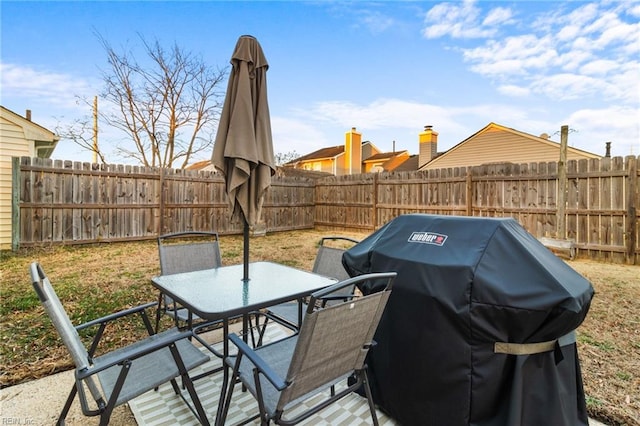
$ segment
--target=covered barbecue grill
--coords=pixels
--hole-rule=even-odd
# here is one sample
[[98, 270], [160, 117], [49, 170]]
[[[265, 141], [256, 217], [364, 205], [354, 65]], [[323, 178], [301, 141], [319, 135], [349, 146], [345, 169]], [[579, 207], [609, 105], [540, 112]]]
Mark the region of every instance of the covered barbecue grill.
[[[394, 271], [398, 273], [393, 292], [375, 336], [377, 344], [369, 353], [368, 363], [374, 399], [381, 409], [404, 425], [588, 425], [588, 420], [574, 331], [584, 320], [594, 293], [590, 283], [541, 244], [513, 219], [481, 218], [416, 214], [399, 216], [346, 252], [343, 257], [343, 264], [351, 276], [372, 272]], [[376, 288], [361, 288], [365, 294], [376, 292]]]

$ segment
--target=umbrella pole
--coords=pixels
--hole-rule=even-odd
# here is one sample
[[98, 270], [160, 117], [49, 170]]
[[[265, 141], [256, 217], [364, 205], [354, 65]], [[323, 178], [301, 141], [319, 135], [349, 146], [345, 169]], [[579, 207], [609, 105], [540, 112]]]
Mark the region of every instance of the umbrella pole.
[[243, 276], [243, 281], [249, 281], [249, 226], [248, 222], [245, 217], [244, 221], [243, 240], [244, 238], [243, 247], [244, 245], [243, 260], [244, 269]]

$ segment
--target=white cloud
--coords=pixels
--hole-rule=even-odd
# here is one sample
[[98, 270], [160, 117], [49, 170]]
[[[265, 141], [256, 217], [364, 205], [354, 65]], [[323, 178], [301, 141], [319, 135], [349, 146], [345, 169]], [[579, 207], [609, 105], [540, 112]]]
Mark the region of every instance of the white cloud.
[[610, 47], [613, 45], [622, 44], [623, 47], [629, 45], [637, 47], [640, 36], [640, 24], [627, 24], [616, 18], [605, 22], [600, 33], [594, 34], [595, 38], [594, 43], [594, 48], [603, 49]]
[[[534, 119], [536, 112], [530, 108], [520, 108], [504, 104], [482, 104], [462, 107], [456, 106], [441, 106], [395, 99], [379, 99], [367, 104], [360, 104], [343, 101], [324, 102], [312, 105], [309, 109], [294, 111], [289, 116], [294, 115], [299, 123], [304, 123], [305, 131], [313, 135], [315, 129], [322, 129], [330, 141], [323, 143], [318, 143], [304, 150], [295, 148], [298, 153], [305, 154], [323, 147], [339, 145], [343, 140], [343, 134], [352, 127], [363, 133], [363, 140], [371, 140], [382, 150], [391, 149], [391, 141], [397, 141], [396, 149], [406, 149], [416, 154], [418, 137], [424, 125], [432, 125], [439, 134], [439, 150], [447, 149], [467, 138], [492, 121], [522, 130], [533, 129], [534, 134], [552, 131], [548, 123]], [[276, 138], [274, 130], [274, 144], [281, 142], [280, 135]], [[296, 126], [292, 120], [288, 125], [295, 130]], [[287, 150], [276, 148], [277, 151], [289, 151], [293, 148]], [[508, 88], [513, 91], [522, 89]], [[304, 133], [295, 131], [299, 136]], [[308, 141], [315, 139], [309, 136]]]
[[566, 15], [560, 15], [559, 18], [564, 24], [564, 22], [572, 24], [578, 27], [583, 27], [587, 25], [592, 21], [598, 17], [600, 12], [597, 3], [590, 3], [583, 6], [579, 7], [570, 13]]
[[611, 77], [610, 82], [611, 90], [616, 92], [613, 95], [614, 99], [619, 99], [625, 102], [629, 105], [635, 105], [636, 108], [640, 107], [640, 79], [638, 70], [640, 70], [640, 60], [623, 64], [616, 70], [617, 72]]
[[481, 74], [492, 76], [526, 75], [533, 71], [546, 68], [557, 63], [558, 57], [549, 37], [539, 38], [533, 35], [525, 35], [521, 36], [508, 37], [503, 40], [490, 40], [482, 47], [464, 50], [463, 56], [466, 61], [474, 63], [470, 69]]
[[556, 36], [559, 42], [564, 42], [569, 41], [576, 38], [576, 37], [580, 32], [580, 26], [574, 25], [569, 24], [560, 29]]
[[485, 26], [480, 20], [480, 14], [481, 10], [475, 6], [475, 1], [471, 0], [465, 0], [462, 4], [456, 3], [440, 3], [429, 10], [425, 16], [423, 34], [427, 39], [449, 36], [455, 38], [480, 38], [489, 37], [497, 33], [496, 25], [509, 18], [507, 10], [499, 7], [494, 13], [489, 13], [486, 19], [487, 23]]
[[544, 94], [549, 98], [557, 101], [578, 99], [585, 96], [593, 96], [607, 91], [607, 84], [602, 80], [587, 76], [568, 73], [559, 73], [551, 75], [539, 77], [531, 86], [533, 93]]
[[513, 14], [510, 9], [502, 7], [497, 7], [489, 12], [485, 18], [482, 23], [483, 26], [490, 26], [497, 25], [505, 23], [511, 23], [514, 21], [512, 20]]
[[571, 127], [579, 131], [570, 138], [570, 145], [572, 138], [578, 142], [578, 147], [603, 155], [605, 151], [605, 142], [612, 141], [612, 156], [640, 155], [640, 117], [637, 109], [629, 107], [611, 107], [603, 109], [583, 109], [575, 112], [566, 118], [566, 123], [570, 123]]
[[44, 70], [38, 70], [25, 66], [2, 62], [0, 66], [0, 85], [2, 89], [3, 100], [13, 97], [32, 99], [40, 103], [47, 103], [64, 108], [76, 108], [76, 96], [88, 96], [95, 93], [91, 86], [86, 80], [67, 74], [51, 72]]
[[617, 69], [619, 65], [616, 61], [604, 59], [595, 60], [584, 65], [580, 68], [580, 73], [588, 75], [604, 75], [613, 70]]
[[272, 116], [271, 121], [272, 133], [274, 148], [274, 153], [288, 153], [294, 151], [302, 155], [312, 152], [322, 147], [337, 145], [338, 142], [328, 140], [325, 134], [321, 131], [319, 126], [315, 126], [304, 120], [299, 120], [277, 116]]
[[[495, 103], [479, 104], [467, 106], [441, 106], [395, 99], [379, 99], [367, 104], [342, 101], [323, 102], [315, 104], [304, 110], [290, 111], [286, 118], [272, 117], [275, 150], [282, 153], [293, 151], [303, 155], [324, 147], [333, 146], [343, 143], [345, 132], [355, 126], [363, 135], [363, 139], [373, 141], [382, 151], [391, 149], [391, 141], [397, 141], [396, 149], [406, 149], [415, 154], [418, 150], [417, 141], [423, 125], [432, 125], [439, 134], [439, 150], [445, 150], [467, 138], [491, 122], [495, 122], [534, 135], [545, 133], [553, 135], [565, 124], [576, 130], [570, 137], [570, 146], [604, 155], [604, 142], [613, 141], [613, 155], [640, 154], [640, 136], [638, 111], [632, 107], [619, 106], [608, 108], [579, 110], [556, 120], [542, 118], [550, 115], [547, 106], [534, 107]], [[527, 87], [501, 86], [500, 90], [512, 96], [526, 95]], [[558, 81], [554, 80], [548, 83], [562, 86], [590, 83], [567, 76]], [[559, 138], [551, 138], [557, 142]]]
[[359, 12], [360, 16], [359, 22], [361, 23], [373, 33], [376, 34], [381, 33], [392, 27], [395, 23], [394, 19], [377, 11], [368, 10], [364, 10]]
[[563, 71], [569, 71], [574, 72], [580, 68], [585, 62], [589, 61], [593, 58], [593, 54], [590, 53], [583, 50], [574, 50], [570, 51], [566, 51], [560, 54], [558, 58], [557, 64], [559, 68]]
[[530, 89], [526, 87], [517, 86], [513, 85], [504, 85], [498, 87], [498, 91], [503, 94], [508, 96], [517, 97], [527, 97], [530, 93]]
[[[631, 2], [606, 2], [574, 3], [559, 3], [554, 10], [531, 16], [511, 27], [510, 36], [500, 38], [486, 32], [481, 35], [485, 38], [483, 45], [459, 49], [471, 71], [489, 78], [499, 85], [497, 90], [504, 95], [522, 96], [527, 93], [543, 95], [554, 101], [582, 98], [594, 102], [631, 102], [638, 106], [637, 94], [640, 90], [640, 80], [637, 73], [637, 61], [632, 58], [640, 51], [640, 22], [633, 18], [629, 21], [629, 16], [638, 16], [637, 5]], [[484, 12], [472, 2], [466, 2], [461, 5], [456, 3], [444, 3], [434, 6], [427, 14], [426, 24], [438, 17], [444, 23], [436, 30], [424, 29], [424, 35], [429, 38], [459, 36], [455, 29], [459, 27], [478, 32], [478, 17]], [[514, 12], [498, 8], [486, 12], [485, 22], [515, 22]], [[628, 70], [635, 67], [635, 76]]]
[[323, 102], [313, 105], [307, 113], [309, 117], [314, 117], [319, 120], [338, 124], [343, 127], [345, 131], [352, 127], [372, 130], [390, 127], [414, 129], [426, 121], [433, 122], [447, 120], [449, 115], [444, 107], [396, 99], [379, 99], [367, 105], [360, 105], [350, 102], [343, 101]]

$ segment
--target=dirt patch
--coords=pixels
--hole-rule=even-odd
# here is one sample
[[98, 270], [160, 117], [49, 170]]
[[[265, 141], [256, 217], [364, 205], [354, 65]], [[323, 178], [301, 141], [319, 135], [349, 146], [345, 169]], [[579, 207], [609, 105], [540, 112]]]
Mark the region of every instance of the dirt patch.
[[[0, 256], [0, 342], [2, 373], [0, 385], [4, 387], [42, 377], [71, 368], [70, 360], [42, 310], [29, 281], [28, 268], [32, 260], [40, 261], [76, 324], [128, 307], [155, 300], [157, 296], [148, 279], [159, 273], [156, 242], [149, 242], [99, 244], [87, 246], [38, 248], [14, 253], [3, 252]], [[606, 264], [584, 260], [574, 260], [567, 263], [592, 282], [596, 292], [587, 318], [577, 331], [578, 345], [589, 415], [611, 425], [640, 425], [640, 266]], [[362, 233], [314, 230], [276, 233], [251, 238], [251, 261], [270, 260], [309, 270], [313, 266], [318, 241], [322, 236], [336, 234], [362, 239], [367, 235]], [[107, 330], [104, 351], [128, 343], [140, 337], [143, 330], [134, 324], [125, 324], [117, 329]], [[238, 236], [223, 236], [220, 241], [224, 264], [240, 263], [242, 259], [242, 238]], [[123, 411], [124, 421], [130, 420]]]

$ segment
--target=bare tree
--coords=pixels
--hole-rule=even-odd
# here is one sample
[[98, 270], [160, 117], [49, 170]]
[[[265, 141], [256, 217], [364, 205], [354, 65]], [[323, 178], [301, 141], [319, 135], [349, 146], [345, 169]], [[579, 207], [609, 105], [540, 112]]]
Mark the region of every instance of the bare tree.
[[105, 87], [101, 97], [115, 108], [102, 109], [100, 116], [110, 125], [124, 132], [131, 138], [132, 144], [117, 146], [119, 154], [136, 159], [145, 166], [152, 166], [184, 168], [193, 156], [202, 151], [209, 150], [213, 144], [215, 125], [219, 117], [224, 94], [219, 88], [227, 73], [227, 69], [214, 69], [208, 66], [199, 58], [174, 45], [170, 50], [165, 50], [158, 41], [149, 43], [140, 35], [148, 61], [148, 65], [142, 65], [129, 53], [118, 53], [103, 37], [98, 36], [106, 52], [110, 68], [108, 72], [103, 72]]
[[86, 117], [74, 119], [72, 123], [63, 125], [59, 121], [55, 129], [55, 133], [59, 135], [62, 140], [68, 139], [75, 143], [84, 149], [94, 152], [101, 163], [106, 164], [107, 162], [105, 155], [94, 143], [94, 127], [89, 116], [84, 116]]
[[275, 154], [275, 159], [276, 165], [281, 166], [287, 163], [300, 157], [300, 155], [294, 150], [284, 153], [279, 152]]

